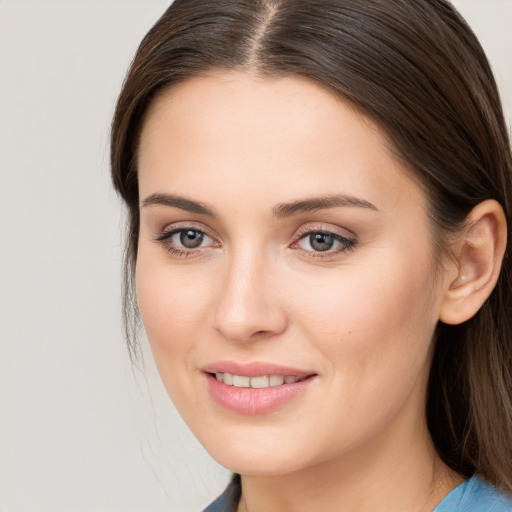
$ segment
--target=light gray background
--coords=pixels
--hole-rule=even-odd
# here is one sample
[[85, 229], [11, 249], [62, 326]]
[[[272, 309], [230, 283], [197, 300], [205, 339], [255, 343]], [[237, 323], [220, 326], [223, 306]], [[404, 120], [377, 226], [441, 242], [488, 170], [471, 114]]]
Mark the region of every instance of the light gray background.
[[[165, 0], [0, 0], [0, 398], [0, 512], [106, 512], [159, 511], [197, 512], [222, 490], [229, 473], [212, 462], [184, 426], [161, 387], [150, 357], [145, 363], [145, 373], [132, 371], [120, 329], [119, 276], [122, 228], [121, 207], [110, 187], [108, 171], [108, 130], [115, 100], [128, 65], [140, 39], [169, 3]], [[455, 2], [479, 36], [493, 64], [506, 106], [509, 121], [512, 117], [512, 0], [459, 0]]]

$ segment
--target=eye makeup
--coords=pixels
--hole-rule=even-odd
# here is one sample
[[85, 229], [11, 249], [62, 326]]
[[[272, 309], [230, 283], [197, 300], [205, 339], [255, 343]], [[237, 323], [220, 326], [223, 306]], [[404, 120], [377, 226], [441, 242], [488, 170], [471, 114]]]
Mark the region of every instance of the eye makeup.
[[191, 256], [199, 256], [203, 254], [210, 248], [215, 248], [220, 247], [220, 243], [203, 228], [199, 228], [195, 223], [182, 223], [180, 224], [174, 224], [165, 229], [154, 238], [154, 241], [161, 244], [170, 254], [179, 258], [187, 258]]
[[[295, 233], [292, 243], [287, 246], [291, 249], [300, 251], [310, 258], [331, 258], [339, 254], [354, 250], [358, 240], [354, 237], [349, 237], [335, 231], [331, 228], [313, 226], [309, 224], [302, 227]], [[179, 225], [172, 225], [157, 235], [154, 240], [159, 243], [171, 254], [180, 258], [187, 258], [191, 256], [199, 256], [211, 249], [220, 248], [221, 244], [204, 229], [190, 223], [184, 223]]]

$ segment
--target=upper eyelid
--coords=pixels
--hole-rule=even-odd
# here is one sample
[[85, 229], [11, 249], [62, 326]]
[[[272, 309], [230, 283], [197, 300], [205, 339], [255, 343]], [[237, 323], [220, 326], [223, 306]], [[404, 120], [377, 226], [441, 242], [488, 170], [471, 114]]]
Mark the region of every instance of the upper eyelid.
[[[311, 257], [318, 258], [327, 258], [335, 256], [339, 253], [354, 248], [358, 243], [358, 239], [355, 233], [345, 228], [330, 224], [319, 222], [321, 223], [307, 223], [303, 225], [297, 230], [295, 231], [292, 242], [287, 246], [295, 250], [300, 249], [307, 252]], [[324, 252], [319, 252], [302, 249], [299, 244], [303, 240], [315, 233], [320, 233], [332, 235], [337, 242], [342, 245], [342, 249], [335, 250], [331, 249], [327, 250]]]
[[158, 231], [157, 237], [174, 233], [189, 229], [201, 232], [213, 239], [217, 240], [219, 237], [209, 229], [201, 223], [197, 223], [193, 221], [186, 221], [182, 222], [179, 222], [168, 224], [162, 229]]
[[358, 237], [351, 231], [346, 228], [344, 228], [330, 224], [323, 223], [319, 223], [315, 225], [306, 223], [297, 229], [294, 234], [294, 238], [298, 239], [309, 234], [321, 232], [322, 233], [327, 233], [343, 237], [350, 240], [354, 240]]

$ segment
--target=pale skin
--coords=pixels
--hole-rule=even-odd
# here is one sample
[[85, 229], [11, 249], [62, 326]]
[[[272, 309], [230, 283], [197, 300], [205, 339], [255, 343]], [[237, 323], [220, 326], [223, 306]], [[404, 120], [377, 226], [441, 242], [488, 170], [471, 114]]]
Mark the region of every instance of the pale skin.
[[[426, 428], [425, 399], [435, 329], [438, 322], [460, 323], [474, 315], [491, 292], [497, 279], [507, 236], [502, 208], [494, 201], [483, 202], [471, 212], [466, 229], [454, 240], [450, 257], [433, 255], [433, 232], [424, 191], [395, 158], [379, 128], [332, 93], [301, 77], [263, 78], [249, 72], [219, 72], [187, 81], [161, 94], [151, 106], [142, 131], [139, 155], [139, 180], [141, 220], [136, 279], [139, 306], [154, 358], [169, 395], [197, 438], [220, 464], [242, 475], [243, 497], [238, 511], [260, 512], [345, 511], [431, 511], [463, 478], [441, 463]], [[217, 360], [270, 363], [291, 366], [315, 373], [311, 383], [301, 395], [266, 414], [244, 414], [226, 409], [210, 398], [201, 368]], [[182, 231], [196, 233], [201, 243], [192, 249], [183, 245]], [[331, 235], [321, 247], [312, 243], [311, 233]]]

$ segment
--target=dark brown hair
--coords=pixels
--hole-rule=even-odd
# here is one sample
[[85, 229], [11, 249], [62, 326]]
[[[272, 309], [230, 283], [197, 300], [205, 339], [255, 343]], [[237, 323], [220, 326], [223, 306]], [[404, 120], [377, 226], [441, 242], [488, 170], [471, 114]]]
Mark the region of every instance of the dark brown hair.
[[[132, 354], [137, 350], [129, 318], [138, 318], [133, 286], [139, 227], [139, 203], [137, 177], [137, 144], [144, 116], [156, 94], [188, 78], [214, 70], [245, 70], [264, 75], [302, 75], [330, 89], [380, 125], [401, 159], [422, 184], [428, 196], [437, 254], [447, 247], [447, 235], [460, 229], [472, 208], [490, 197], [501, 204], [511, 227], [512, 167], [510, 144], [495, 81], [484, 52], [470, 28], [449, 2], [442, 0], [176, 0], [144, 38], [133, 61], [120, 94], [112, 126], [111, 161], [113, 184], [128, 206], [129, 219], [125, 272], [125, 311]], [[457, 326], [439, 325], [428, 391], [427, 418], [431, 436], [442, 459], [453, 469], [468, 476], [476, 472], [500, 489], [512, 491], [512, 400], [511, 251], [508, 245], [497, 287], [481, 309], [470, 321]]]

